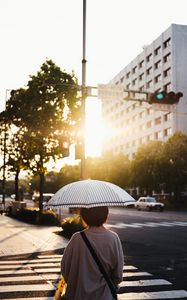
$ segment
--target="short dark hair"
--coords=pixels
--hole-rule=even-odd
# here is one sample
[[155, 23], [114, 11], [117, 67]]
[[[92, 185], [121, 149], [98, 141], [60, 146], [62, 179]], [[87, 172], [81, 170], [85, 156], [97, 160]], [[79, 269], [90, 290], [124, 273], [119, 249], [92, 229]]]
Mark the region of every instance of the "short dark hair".
[[80, 213], [82, 218], [88, 226], [99, 226], [103, 225], [106, 221], [108, 216], [108, 208], [107, 206], [103, 206], [101, 207], [85, 208], [81, 208], [81, 209]]

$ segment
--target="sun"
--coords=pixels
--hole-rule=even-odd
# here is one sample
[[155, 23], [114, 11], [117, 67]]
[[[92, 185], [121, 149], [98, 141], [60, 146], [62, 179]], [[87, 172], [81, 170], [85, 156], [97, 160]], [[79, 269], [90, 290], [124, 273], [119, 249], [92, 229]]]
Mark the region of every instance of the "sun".
[[103, 126], [101, 112], [101, 101], [96, 99], [97, 98], [88, 98], [86, 102], [86, 110], [85, 131], [85, 150], [87, 158], [89, 156], [96, 157], [101, 155], [102, 150], [103, 130]]
[[[88, 157], [97, 157], [101, 156], [102, 152], [102, 144], [105, 138], [106, 138], [107, 132], [102, 121], [101, 105], [101, 101], [96, 99], [97, 98], [91, 98], [93, 99], [88, 98], [86, 101], [86, 105], [85, 126], [85, 156]], [[79, 162], [75, 159], [75, 145], [71, 145], [70, 148], [70, 156], [62, 159], [60, 159], [55, 162], [52, 159], [47, 165], [48, 170], [50, 170], [59, 171], [64, 165], [69, 164], [73, 165]]]

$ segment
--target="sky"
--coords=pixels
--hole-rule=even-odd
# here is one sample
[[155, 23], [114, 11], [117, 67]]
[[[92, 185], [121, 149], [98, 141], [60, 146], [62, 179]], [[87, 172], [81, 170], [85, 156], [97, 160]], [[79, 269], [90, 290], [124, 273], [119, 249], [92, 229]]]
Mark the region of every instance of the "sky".
[[[83, 37], [83, 0], [0, 0], [0, 110], [4, 110], [5, 106], [5, 100], [8, 98], [9, 90], [20, 88], [27, 84], [30, 75], [35, 75], [47, 58], [52, 60], [63, 70], [70, 73], [73, 69], [80, 85], [82, 76], [82, 55], [83, 47], [82, 43]], [[98, 83], [107, 83], [128, 64], [142, 51], [142, 46], [150, 44], [173, 23], [187, 25], [187, 19], [186, 15], [187, 7], [187, 0], [87, 0], [86, 11], [86, 86], [97, 86]], [[91, 120], [97, 108], [97, 100], [89, 118]], [[97, 123], [92, 122], [94, 128]]]

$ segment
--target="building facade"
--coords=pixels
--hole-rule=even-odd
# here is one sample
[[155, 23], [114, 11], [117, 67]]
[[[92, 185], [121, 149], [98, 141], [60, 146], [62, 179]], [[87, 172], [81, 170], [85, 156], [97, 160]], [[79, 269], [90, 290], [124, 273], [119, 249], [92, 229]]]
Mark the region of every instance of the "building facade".
[[128, 101], [124, 100], [102, 101], [102, 113], [105, 125], [108, 129], [109, 134], [103, 144], [103, 153], [110, 151], [114, 153], [122, 153], [127, 155], [131, 160], [139, 146], [152, 140], [166, 141], [172, 135], [177, 131], [181, 131], [187, 135], [187, 26], [173, 24], [149, 45], [144, 47], [143, 51], [120, 72], [110, 81], [110, 84], [123, 85], [125, 90], [134, 90], [150, 92], [166, 90], [165, 91], [183, 92], [183, 96], [175, 107], [174, 113], [167, 110], [156, 110], [148, 103], [140, 101]]

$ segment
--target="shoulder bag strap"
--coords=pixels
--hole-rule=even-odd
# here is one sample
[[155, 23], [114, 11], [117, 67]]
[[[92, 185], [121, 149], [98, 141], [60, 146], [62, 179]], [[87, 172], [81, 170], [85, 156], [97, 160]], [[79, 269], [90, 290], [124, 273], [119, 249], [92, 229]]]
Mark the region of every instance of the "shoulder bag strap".
[[100, 271], [103, 275], [109, 287], [114, 298], [115, 299], [117, 299], [117, 295], [116, 290], [114, 284], [106, 272], [104, 268], [95, 251], [92, 247], [89, 240], [88, 239], [85, 234], [84, 231], [81, 231], [80, 233], [82, 237], [88, 248], [89, 249], [92, 256], [97, 264]]

